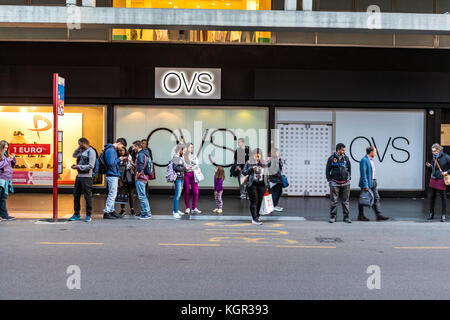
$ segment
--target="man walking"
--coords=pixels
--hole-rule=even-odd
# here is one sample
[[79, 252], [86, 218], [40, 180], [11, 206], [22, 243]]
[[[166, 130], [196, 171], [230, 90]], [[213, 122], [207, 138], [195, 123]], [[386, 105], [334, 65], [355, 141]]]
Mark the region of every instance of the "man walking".
[[76, 160], [77, 164], [71, 166], [72, 170], [77, 170], [78, 173], [75, 181], [73, 193], [74, 197], [74, 213], [72, 217], [67, 220], [74, 221], [81, 220], [80, 213], [80, 202], [81, 194], [83, 194], [86, 202], [86, 213], [85, 222], [91, 222], [92, 206], [92, 197], [93, 175], [93, 168], [94, 170], [97, 155], [95, 150], [90, 145], [89, 141], [83, 137], [78, 140], [79, 147], [74, 151], [73, 156]]
[[[373, 208], [375, 212], [377, 222], [378, 221], [382, 221], [390, 219], [382, 215], [380, 205], [380, 198], [377, 187], [376, 173], [375, 168], [374, 160], [373, 160], [377, 153], [376, 147], [370, 146], [366, 150], [366, 156], [361, 159], [360, 164], [360, 176], [359, 187], [363, 190], [367, 190], [371, 189], [375, 198]], [[369, 221], [369, 219], [364, 216], [364, 208], [360, 203], [358, 206], [359, 213], [358, 218], [359, 221]]]
[[326, 175], [330, 188], [330, 214], [331, 216], [329, 222], [332, 223], [336, 222], [338, 202], [340, 199], [343, 211], [344, 222], [348, 223], [352, 222], [349, 216], [349, 201], [350, 191], [351, 169], [351, 164], [349, 159], [345, 154], [345, 150], [346, 146], [339, 142], [336, 146], [336, 152], [328, 158], [326, 169]]
[[128, 157], [118, 157], [118, 149], [126, 148], [126, 139], [120, 138], [113, 144], [108, 144], [104, 146], [104, 158], [107, 169], [105, 174], [108, 187], [108, 195], [106, 201], [104, 212], [104, 219], [114, 219], [120, 218], [122, 217], [115, 212], [115, 200], [117, 195], [119, 178], [120, 178], [119, 164], [122, 160], [126, 160]]
[[247, 147], [244, 138], [239, 138], [238, 141], [238, 147], [235, 151], [234, 156], [234, 165], [233, 165], [235, 169], [238, 173], [237, 177], [240, 191], [240, 197], [241, 199], [245, 199], [247, 198], [247, 194], [246, 185], [242, 183], [242, 177], [243, 179], [242, 170], [244, 166], [249, 160], [249, 155], [251, 151], [248, 145]]

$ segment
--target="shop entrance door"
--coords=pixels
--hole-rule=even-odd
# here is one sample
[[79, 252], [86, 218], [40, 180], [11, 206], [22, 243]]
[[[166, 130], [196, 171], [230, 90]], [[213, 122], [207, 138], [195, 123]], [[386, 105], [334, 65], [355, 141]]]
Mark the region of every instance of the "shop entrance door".
[[325, 168], [326, 162], [331, 153], [332, 147], [332, 125], [322, 124], [299, 124], [291, 123], [287, 124], [280, 123], [278, 126], [278, 143], [281, 155], [285, 161], [284, 172], [288, 178], [290, 186], [284, 190], [285, 194], [296, 196], [324, 196], [329, 194], [329, 189], [325, 174]]

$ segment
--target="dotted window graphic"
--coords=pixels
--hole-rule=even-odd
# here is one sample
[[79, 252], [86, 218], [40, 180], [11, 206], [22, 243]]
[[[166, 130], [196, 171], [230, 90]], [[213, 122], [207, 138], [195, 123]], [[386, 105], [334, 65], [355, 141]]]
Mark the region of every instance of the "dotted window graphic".
[[290, 186], [283, 191], [289, 195], [308, 196], [321, 196], [329, 194], [329, 189], [325, 174], [325, 168], [326, 162], [331, 153], [332, 147], [332, 125], [286, 124], [278, 124], [279, 141], [279, 147], [282, 158], [286, 161], [284, 168], [284, 172], [288, 178]]

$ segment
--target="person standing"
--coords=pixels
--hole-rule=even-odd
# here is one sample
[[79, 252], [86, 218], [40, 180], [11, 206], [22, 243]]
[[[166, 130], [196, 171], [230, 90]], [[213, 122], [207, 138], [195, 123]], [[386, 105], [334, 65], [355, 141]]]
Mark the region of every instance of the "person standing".
[[73, 152], [73, 158], [76, 158], [76, 163], [70, 167], [74, 170], [77, 170], [77, 176], [75, 182], [73, 191], [74, 201], [74, 213], [72, 217], [67, 220], [74, 221], [81, 220], [80, 213], [80, 199], [82, 194], [84, 195], [86, 206], [86, 213], [85, 222], [91, 222], [92, 206], [92, 197], [93, 175], [93, 169], [94, 169], [97, 156], [95, 150], [90, 145], [89, 140], [83, 137], [78, 140], [79, 147]]
[[[375, 165], [373, 160], [377, 153], [376, 147], [370, 146], [366, 148], [366, 156], [361, 159], [360, 164], [360, 176], [359, 187], [363, 190], [367, 190], [371, 189], [375, 198], [373, 208], [375, 212], [377, 222], [378, 221], [382, 221], [390, 219], [382, 215], [380, 205], [380, 198], [378, 190], [377, 183]], [[358, 221], [369, 221], [369, 219], [364, 216], [364, 207], [360, 204], [358, 204], [359, 215], [358, 216]]]
[[282, 176], [283, 162], [280, 155], [278, 148], [272, 148], [269, 154], [268, 162], [269, 170], [269, 184], [271, 188], [272, 192], [272, 196], [274, 208], [274, 210], [280, 212], [284, 210], [283, 208], [278, 205], [282, 194], [283, 186]]
[[0, 143], [0, 220], [10, 221], [15, 220], [15, 217], [9, 216], [6, 204], [9, 193], [13, 193], [14, 191], [12, 181], [13, 173], [13, 169], [16, 163], [16, 159], [15, 154], [9, 154], [9, 143], [3, 139]]
[[338, 201], [340, 200], [343, 211], [344, 222], [351, 223], [349, 208], [350, 187], [351, 173], [351, 164], [349, 159], [345, 154], [346, 145], [339, 143], [336, 146], [336, 152], [328, 158], [326, 169], [326, 177], [330, 187], [330, 218], [329, 222], [332, 223], [336, 222]]
[[266, 171], [267, 167], [267, 163], [262, 159], [262, 153], [261, 149], [257, 148], [253, 150], [251, 158], [247, 162], [242, 170], [242, 174], [245, 176], [248, 176], [246, 185], [248, 194], [250, 201], [250, 210], [252, 217], [252, 223], [258, 225], [262, 225], [259, 214], [264, 196], [268, 186], [268, 181]]
[[238, 179], [238, 183], [240, 191], [240, 199], [246, 199], [247, 195], [246, 184], [242, 183], [243, 177], [242, 170], [245, 165], [249, 160], [251, 151], [249, 146], [246, 146], [245, 139], [240, 137], [238, 140], [238, 147], [235, 151], [234, 156], [234, 162], [233, 167], [238, 173], [237, 177]]
[[179, 199], [180, 199], [183, 188], [184, 176], [186, 169], [184, 159], [184, 155], [186, 151], [186, 148], [184, 144], [178, 144], [175, 150], [175, 153], [169, 165], [173, 165], [173, 171], [177, 174], [177, 178], [174, 182], [175, 192], [173, 206], [173, 215], [175, 219], [180, 219], [183, 214], [182, 212], [178, 210]]
[[216, 208], [212, 211], [215, 213], [219, 213], [220, 215], [223, 211], [223, 199], [222, 197], [224, 188], [223, 187], [223, 182], [225, 179], [225, 175], [224, 168], [221, 166], [217, 166], [214, 173], [214, 196], [216, 204]]
[[108, 144], [104, 146], [104, 157], [107, 169], [105, 176], [106, 176], [106, 180], [108, 189], [108, 193], [105, 205], [104, 212], [104, 219], [115, 219], [122, 217], [115, 212], [115, 202], [117, 194], [119, 178], [120, 178], [119, 164], [122, 160], [126, 160], [126, 157], [118, 157], [118, 149], [126, 147], [126, 141], [122, 138], [118, 138], [114, 144]]
[[[126, 212], [126, 204], [124, 200], [128, 199], [128, 203], [130, 204], [130, 214], [134, 216], [134, 211], [132, 195], [132, 190], [135, 185], [135, 180], [132, 173], [130, 169], [131, 165], [129, 162], [131, 157], [127, 150], [124, 148], [118, 150], [119, 154], [119, 157], [126, 157], [126, 160], [121, 160], [119, 164], [119, 168], [120, 176], [118, 187], [118, 195], [116, 201], [118, 200], [123, 203], [120, 203], [121, 210], [119, 214], [122, 218]], [[128, 150], [132, 150], [133, 146]]]
[[[148, 151], [151, 160], [153, 163], [153, 159], [152, 150], [148, 147], [148, 143], [147, 139], [142, 139], [141, 141], [143, 149]], [[146, 191], [147, 197], [149, 194], [149, 185], [147, 182], [146, 187]]]
[[136, 172], [135, 181], [137, 193], [141, 208], [140, 215], [137, 217], [142, 220], [149, 219], [151, 218], [151, 211], [146, 192], [146, 185], [148, 182], [148, 176], [151, 172], [145, 168], [152, 168], [152, 161], [149, 154], [148, 150], [142, 148], [142, 143], [138, 140], [134, 145], [137, 152], [136, 168]]
[[[193, 143], [187, 143], [186, 153], [184, 155], [184, 159], [186, 170], [184, 174], [184, 198], [186, 209], [185, 214], [195, 213], [193, 214], [200, 214], [201, 212], [197, 207], [198, 198], [199, 196], [198, 181], [194, 171], [199, 168], [199, 161], [197, 157], [193, 154], [194, 148]], [[192, 208], [190, 205], [190, 190], [192, 190], [193, 197], [192, 202]]]
[[428, 220], [434, 219], [435, 200], [438, 192], [440, 194], [441, 202], [442, 203], [441, 207], [442, 213], [441, 218], [441, 222], [445, 222], [446, 220], [447, 197], [446, 192], [446, 185], [444, 181], [444, 176], [448, 175], [450, 170], [450, 156], [443, 152], [443, 148], [440, 144], [436, 143], [431, 146], [433, 157], [431, 163], [427, 162], [426, 165], [431, 171], [431, 175], [429, 185], [431, 191], [430, 200], [430, 207], [429, 211]]

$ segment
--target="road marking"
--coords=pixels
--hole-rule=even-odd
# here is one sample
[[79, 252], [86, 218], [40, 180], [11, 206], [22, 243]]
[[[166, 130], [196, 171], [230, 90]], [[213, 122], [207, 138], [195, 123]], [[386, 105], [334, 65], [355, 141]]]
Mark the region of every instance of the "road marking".
[[160, 243], [157, 245], [164, 246], [201, 246], [214, 247], [218, 247], [222, 245], [218, 244], [191, 244], [173, 243]]
[[103, 245], [104, 243], [86, 242], [39, 242], [39, 244], [46, 245]]
[[278, 248], [298, 248], [315, 249], [335, 249], [338, 247], [332, 246], [315, 246], [297, 245], [277, 245]]
[[[247, 227], [251, 224], [249, 223], [245, 223], [227, 224], [223, 222], [208, 222], [210, 223], [205, 223], [206, 226], [210, 226], [229, 227]], [[276, 223], [270, 223], [266, 222], [263, 227], [267, 227], [276, 228], [284, 226], [284, 224]]]
[[251, 235], [288, 235], [289, 233], [290, 232], [280, 230], [276, 230], [250, 229], [205, 229], [206, 233], [210, 234], [214, 233], [215, 234], [222, 234]]
[[408, 247], [393, 247], [396, 249], [418, 249], [416, 250], [425, 249], [450, 249], [450, 246], [412, 246]]

